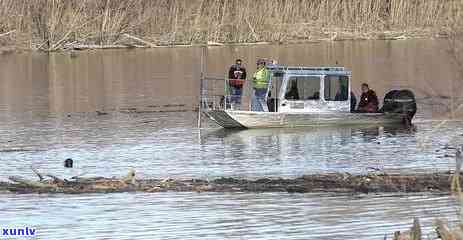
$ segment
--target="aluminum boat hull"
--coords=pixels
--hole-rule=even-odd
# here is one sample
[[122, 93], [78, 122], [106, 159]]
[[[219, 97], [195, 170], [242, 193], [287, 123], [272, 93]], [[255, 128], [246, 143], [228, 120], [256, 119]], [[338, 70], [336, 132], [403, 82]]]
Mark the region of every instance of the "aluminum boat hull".
[[407, 116], [406, 114], [388, 113], [352, 113], [348, 112], [336, 113], [292, 113], [270, 112], [236, 111], [238, 110], [209, 110], [204, 112], [208, 117], [219, 125], [225, 128], [261, 128], [296, 127], [334, 126], [335, 125], [374, 125], [397, 124], [403, 124]]

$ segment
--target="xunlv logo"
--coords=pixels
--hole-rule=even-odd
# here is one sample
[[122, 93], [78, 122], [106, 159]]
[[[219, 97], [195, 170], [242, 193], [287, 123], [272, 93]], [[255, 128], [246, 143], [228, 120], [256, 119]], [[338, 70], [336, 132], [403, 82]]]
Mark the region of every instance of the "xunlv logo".
[[2, 236], [34, 236], [36, 232], [36, 230], [35, 228], [31, 228], [25, 227], [27, 228], [3, 228], [2, 231]]

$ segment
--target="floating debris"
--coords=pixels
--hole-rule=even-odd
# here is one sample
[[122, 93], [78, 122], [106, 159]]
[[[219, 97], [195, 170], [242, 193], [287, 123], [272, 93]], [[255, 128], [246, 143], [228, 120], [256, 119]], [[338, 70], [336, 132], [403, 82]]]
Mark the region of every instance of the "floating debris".
[[[74, 177], [69, 180], [56, 177], [52, 175], [46, 175], [49, 179], [40, 178], [38, 182], [15, 176], [9, 177], [10, 182], [0, 182], [0, 189], [18, 193], [95, 193], [139, 191], [144, 192], [163, 192], [167, 191], [182, 192], [282, 192], [297, 193], [320, 192], [358, 193], [385, 192], [449, 192], [452, 172], [405, 174], [390, 174], [374, 172], [363, 175], [353, 175], [346, 173], [333, 173], [306, 175], [296, 178], [262, 178], [255, 180], [232, 178], [219, 178], [214, 180], [192, 179], [187, 180], [175, 179], [136, 179], [135, 172], [131, 170], [126, 178], [106, 178], [102, 177], [88, 178]], [[41, 175], [35, 170], [36, 175]]]

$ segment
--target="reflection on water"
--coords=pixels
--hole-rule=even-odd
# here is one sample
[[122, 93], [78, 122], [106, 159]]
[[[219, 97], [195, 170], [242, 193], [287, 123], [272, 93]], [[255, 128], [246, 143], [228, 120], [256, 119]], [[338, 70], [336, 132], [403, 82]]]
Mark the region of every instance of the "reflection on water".
[[[390, 127], [358, 127], [274, 129], [257, 129], [238, 131], [222, 129], [210, 131], [203, 131], [201, 143], [205, 146], [224, 145], [218, 152], [222, 153], [222, 158], [234, 162], [257, 161], [262, 168], [258, 173], [255, 169], [244, 168], [241, 173], [248, 175], [258, 174], [291, 176], [329, 171], [344, 171], [354, 173], [364, 173], [370, 169], [378, 169], [388, 172], [402, 171], [406, 172], [448, 170], [453, 164], [450, 157], [444, 157], [454, 149], [446, 149], [446, 145], [450, 143], [454, 144], [461, 143], [461, 134], [463, 129], [460, 122], [453, 122], [436, 129], [437, 123], [422, 123], [416, 124], [416, 130], [411, 130], [400, 126]], [[275, 165], [274, 169], [268, 167]]]
[[164, 177], [197, 178], [228, 176], [255, 178], [264, 176], [277, 177], [291, 177], [312, 173], [338, 171], [356, 173], [364, 173], [372, 168], [388, 172], [399, 171], [426, 171], [449, 170], [453, 165], [453, 149], [449, 149], [448, 145], [454, 146], [462, 143], [463, 125], [459, 121], [448, 122], [440, 127], [439, 121], [417, 123], [415, 132], [401, 127], [365, 128], [365, 127], [270, 129], [262, 129], [235, 131], [213, 128], [199, 130], [195, 128], [195, 112], [181, 112], [179, 113], [145, 113], [141, 114], [113, 113], [107, 115], [87, 114], [74, 114], [70, 116], [9, 118], [4, 118], [0, 127], [0, 156], [1, 178], [11, 175], [25, 175], [33, 177], [32, 172], [28, 171], [30, 165], [57, 174], [63, 173], [62, 161], [71, 156], [79, 168], [90, 176], [95, 175], [103, 176], [124, 175], [130, 168], [134, 168], [144, 177]]
[[[30, 168], [31, 164], [41, 171], [68, 178], [63, 169], [63, 159], [74, 158], [77, 171], [88, 176], [124, 176], [130, 168], [136, 169], [138, 176], [144, 178], [211, 178], [227, 176], [252, 178], [265, 177], [295, 177], [305, 174], [336, 171], [340, 172], [363, 173], [370, 171], [405, 172], [448, 170], [454, 165], [452, 146], [462, 144], [463, 125], [461, 121], [440, 122], [434, 119], [461, 117], [461, 111], [455, 111], [462, 102], [462, 82], [447, 58], [441, 41], [415, 40], [411, 41], [369, 41], [322, 43], [305, 45], [233, 47], [209, 48], [207, 72], [212, 75], [221, 75], [236, 57], [244, 59], [250, 73], [254, 70], [254, 59], [259, 57], [272, 58], [291, 65], [331, 65], [337, 61], [353, 70], [355, 92], [363, 81], [374, 87], [381, 98], [388, 89], [407, 86], [416, 92], [419, 108], [413, 131], [398, 127], [370, 128], [360, 127], [273, 129], [231, 131], [217, 128], [211, 123], [201, 130], [196, 128], [196, 113], [190, 111], [198, 104], [200, 48], [183, 48], [140, 50], [84, 51], [72, 56], [66, 53], [41, 54], [36, 53], [1, 55], [0, 61], [0, 181], [13, 174], [35, 179]], [[361, 196], [306, 194], [257, 194], [169, 193], [151, 194], [138, 193], [101, 195], [3, 195], [0, 199], [1, 218], [0, 225], [11, 227], [36, 226], [42, 239], [130, 239], [145, 239], [149, 236], [165, 239], [247, 239], [251, 238], [268, 239], [382, 239], [383, 234], [404, 229], [410, 225], [413, 217], [418, 215], [428, 227], [432, 218], [446, 216], [455, 221], [456, 202], [449, 197], [432, 195], [373, 195]]]
[[[153, 111], [180, 110], [192, 110], [197, 106], [200, 78], [200, 62], [201, 48], [163, 48], [162, 49], [134, 50], [83, 51], [71, 54], [65, 52], [45, 54], [39, 53], [13, 54], [0, 56], [0, 90], [0, 112], [7, 114], [21, 112], [28, 112], [32, 114], [105, 111], [124, 110]], [[270, 45], [215, 47], [208, 48], [207, 75], [224, 76], [230, 64], [237, 58], [241, 58], [251, 74], [255, 69], [255, 58], [273, 58], [284, 64], [314, 66], [339, 64], [347, 67], [353, 71], [353, 91], [359, 96], [361, 83], [366, 82], [377, 92], [381, 99], [388, 90], [395, 88], [411, 88], [417, 96], [419, 106], [418, 117], [430, 118], [461, 117], [461, 111], [454, 111], [463, 103], [462, 78], [446, 52], [448, 46], [446, 40], [412, 40], [408, 41], [342, 41], [295, 45]]]

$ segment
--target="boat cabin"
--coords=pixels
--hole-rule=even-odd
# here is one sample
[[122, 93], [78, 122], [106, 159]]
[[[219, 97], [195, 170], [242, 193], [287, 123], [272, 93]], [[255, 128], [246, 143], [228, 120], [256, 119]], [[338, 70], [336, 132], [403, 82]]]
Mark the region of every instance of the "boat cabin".
[[267, 107], [266, 111], [273, 112], [350, 112], [351, 106], [351, 72], [342, 67], [294, 67], [279, 65], [267, 65], [267, 69], [271, 72], [267, 91]]

